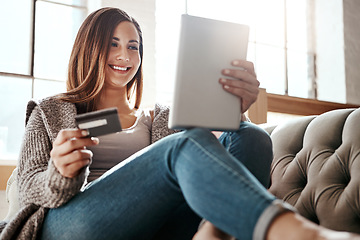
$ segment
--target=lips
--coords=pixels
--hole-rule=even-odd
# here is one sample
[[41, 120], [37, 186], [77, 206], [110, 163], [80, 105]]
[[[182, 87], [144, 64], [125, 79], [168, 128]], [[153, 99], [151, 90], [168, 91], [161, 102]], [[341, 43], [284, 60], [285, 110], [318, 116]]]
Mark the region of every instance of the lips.
[[124, 72], [128, 71], [132, 68], [130, 67], [123, 66], [109, 65], [109, 66], [114, 70]]

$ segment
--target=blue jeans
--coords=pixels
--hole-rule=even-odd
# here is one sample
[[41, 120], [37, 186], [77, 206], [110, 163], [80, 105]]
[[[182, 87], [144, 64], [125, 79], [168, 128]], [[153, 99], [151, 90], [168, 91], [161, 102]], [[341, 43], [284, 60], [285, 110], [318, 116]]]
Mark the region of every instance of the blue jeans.
[[208, 130], [197, 128], [171, 135], [153, 144], [111, 169], [100, 178], [91, 183], [84, 191], [78, 194], [66, 204], [56, 209], [50, 209], [43, 224], [42, 239], [176, 239], [191, 239], [201, 218], [205, 218], [226, 232], [240, 239], [251, 239], [257, 221], [266, 208], [274, 201], [275, 197], [268, 193], [264, 186], [268, 186], [270, 177], [270, 166], [272, 158], [272, 147], [269, 135], [251, 123], [243, 122], [238, 131], [224, 133], [219, 140]]

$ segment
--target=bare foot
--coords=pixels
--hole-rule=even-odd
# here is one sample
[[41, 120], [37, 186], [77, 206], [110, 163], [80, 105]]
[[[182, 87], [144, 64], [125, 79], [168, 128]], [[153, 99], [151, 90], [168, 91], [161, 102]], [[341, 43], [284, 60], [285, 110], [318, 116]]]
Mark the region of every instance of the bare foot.
[[297, 214], [289, 212], [281, 215], [274, 220], [270, 226], [266, 239], [269, 240], [290, 239], [295, 240], [360, 240], [360, 235], [355, 234], [346, 232], [340, 232], [327, 229], [316, 224]]
[[196, 234], [194, 235], [193, 240], [235, 240], [235, 238], [227, 234], [216, 227], [211, 223], [208, 221], [206, 221], [200, 228]]
[[318, 240], [360, 240], [360, 235], [352, 233], [346, 232], [342, 232], [334, 231], [324, 228], [320, 227]]
[[[296, 240], [360, 240], [360, 235], [354, 233], [334, 231], [320, 226], [297, 214], [290, 212], [281, 215], [274, 220], [270, 227], [267, 235], [265, 240], [279, 240], [283, 239], [285, 240], [289, 239]], [[235, 238], [227, 234], [216, 227], [210, 222], [206, 221], [200, 228], [196, 234], [194, 235], [193, 240], [235, 240]]]

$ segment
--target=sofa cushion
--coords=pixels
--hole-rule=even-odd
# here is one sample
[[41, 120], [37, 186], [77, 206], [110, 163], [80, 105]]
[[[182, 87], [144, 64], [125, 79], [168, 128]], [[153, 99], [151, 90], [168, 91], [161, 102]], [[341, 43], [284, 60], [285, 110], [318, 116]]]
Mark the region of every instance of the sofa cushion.
[[274, 158], [271, 173], [271, 184], [269, 191], [279, 198], [284, 200], [296, 207], [303, 216], [323, 226], [336, 230], [342, 230], [360, 233], [360, 108], [358, 109], [344, 109], [331, 111], [318, 116], [311, 116], [298, 118], [278, 126], [271, 131], [271, 137], [273, 141]]

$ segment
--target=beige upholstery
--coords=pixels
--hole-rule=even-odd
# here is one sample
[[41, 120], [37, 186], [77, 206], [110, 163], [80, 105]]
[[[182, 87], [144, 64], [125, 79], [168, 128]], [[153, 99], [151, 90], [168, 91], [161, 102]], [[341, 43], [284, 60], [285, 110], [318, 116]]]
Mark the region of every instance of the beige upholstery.
[[358, 109], [344, 109], [331, 111], [318, 116], [303, 117], [290, 121], [285, 124], [269, 129], [273, 142], [274, 158], [271, 175], [271, 184], [269, 191], [279, 198], [283, 199], [295, 206], [303, 216], [323, 226], [336, 230], [342, 230], [360, 233], [360, 108]]
[[19, 206], [18, 194], [17, 189], [16, 178], [17, 172], [17, 168], [15, 168], [7, 182], [6, 195], [6, 199], [9, 204], [9, 210], [4, 220], [7, 221], [11, 220], [16, 214], [20, 207]]

